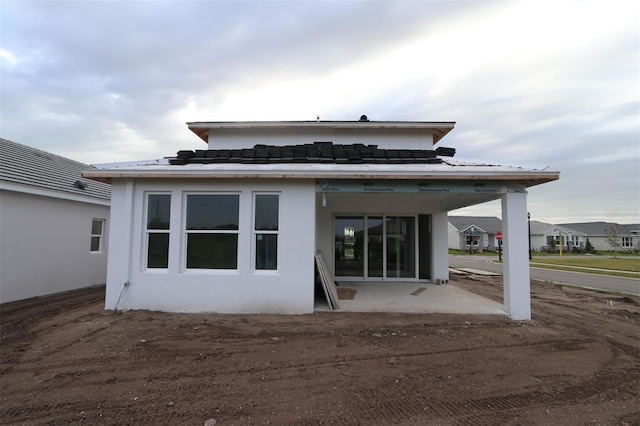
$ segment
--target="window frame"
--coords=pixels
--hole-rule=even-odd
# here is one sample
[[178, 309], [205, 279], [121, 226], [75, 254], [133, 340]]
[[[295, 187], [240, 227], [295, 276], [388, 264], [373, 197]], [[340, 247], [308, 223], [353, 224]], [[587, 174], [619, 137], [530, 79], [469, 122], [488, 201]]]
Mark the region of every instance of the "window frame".
[[[169, 269], [171, 244], [171, 219], [172, 213], [173, 193], [170, 191], [146, 191], [144, 194], [144, 207], [143, 222], [144, 238], [142, 250], [143, 250], [143, 270], [148, 271], [166, 271]], [[159, 229], [149, 228], [148, 218], [149, 210], [149, 198], [154, 195], [162, 195], [169, 196], [169, 225], [167, 229], [157, 228]], [[167, 267], [149, 267], [149, 240], [151, 234], [166, 234], [168, 239], [167, 244]]]
[[[104, 239], [106, 224], [106, 219], [102, 218], [92, 218], [90, 232], [90, 254], [100, 254], [104, 252]], [[100, 233], [96, 235], [93, 231], [93, 227], [95, 221], [100, 223]], [[98, 249], [93, 251], [92, 247], [92, 243], [94, 238], [98, 238]]]
[[[252, 271], [259, 274], [275, 274], [279, 273], [280, 261], [279, 263], [280, 243], [280, 223], [281, 211], [280, 206], [281, 196], [281, 192], [275, 191], [256, 191], [252, 193], [252, 208], [251, 239], [252, 255], [251, 257]], [[261, 229], [256, 229], [257, 197], [261, 196], [278, 196], [278, 204], [277, 225], [275, 230]], [[258, 246], [257, 241], [258, 235], [276, 235], [276, 263], [275, 268], [271, 269], [263, 268], [258, 268], [258, 254], [257, 256]]]
[[633, 241], [632, 237], [628, 236], [622, 236], [620, 239], [620, 246], [623, 248], [632, 248], [633, 246]]
[[[181, 271], [189, 273], [238, 273], [240, 269], [240, 239], [242, 227], [241, 219], [242, 205], [242, 195], [241, 191], [184, 191], [182, 195], [182, 201], [181, 248]], [[188, 199], [190, 195], [203, 196], [233, 195], [237, 197], [238, 205], [238, 215], [237, 219], [238, 225], [237, 229], [195, 230], [191, 230], [187, 229], [188, 211]], [[200, 268], [188, 267], [188, 240], [189, 234], [229, 234], [236, 235], [236, 268]]]

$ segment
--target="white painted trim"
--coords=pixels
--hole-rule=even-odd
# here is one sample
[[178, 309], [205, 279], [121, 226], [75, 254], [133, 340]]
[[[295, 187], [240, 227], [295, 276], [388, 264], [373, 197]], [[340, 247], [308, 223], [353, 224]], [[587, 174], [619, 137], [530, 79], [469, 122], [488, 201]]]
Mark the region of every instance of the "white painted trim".
[[165, 178], [169, 179], [182, 178], [198, 179], [211, 178], [285, 178], [318, 179], [436, 179], [474, 180], [523, 181], [529, 186], [558, 179], [559, 172], [483, 166], [464, 166], [466, 170], [445, 164], [425, 165], [406, 164], [398, 165], [378, 165], [364, 164], [347, 166], [332, 164], [269, 164], [259, 165], [233, 164], [192, 164], [180, 166], [161, 165], [93, 170], [83, 172], [83, 177], [99, 180], [105, 180], [117, 178]]
[[40, 188], [3, 181], [0, 181], [0, 190], [4, 190], [28, 194], [48, 197], [90, 204], [105, 206], [110, 206], [110, 200], [96, 198], [84, 195], [79, 195], [46, 189]]
[[267, 129], [277, 129], [286, 128], [290, 129], [301, 128], [345, 128], [350, 129], [367, 128], [420, 129], [445, 129], [450, 130], [454, 128], [456, 122], [427, 122], [405, 121], [230, 121], [228, 122], [190, 122], [186, 123], [189, 129], [244, 129], [248, 128]]

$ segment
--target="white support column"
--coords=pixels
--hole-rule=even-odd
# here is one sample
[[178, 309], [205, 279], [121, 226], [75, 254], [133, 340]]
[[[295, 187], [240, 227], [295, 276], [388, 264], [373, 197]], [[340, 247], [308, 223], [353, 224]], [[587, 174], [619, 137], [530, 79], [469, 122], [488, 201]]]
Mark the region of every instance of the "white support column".
[[432, 275], [431, 279], [435, 283], [437, 279], [449, 280], [448, 245], [448, 216], [446, 211], [443, 212], [433, 213], [432, 218], [431, 231], [432, 229]]
[[502, 196], [501, 203], [502, 207], [503, 247], [504, 251], [503, 262], [503, 277], [504, 307], [512, 320], [531, 320], [530, 275], [528, 256], [528, 238], [526, 193], [507, 193]]

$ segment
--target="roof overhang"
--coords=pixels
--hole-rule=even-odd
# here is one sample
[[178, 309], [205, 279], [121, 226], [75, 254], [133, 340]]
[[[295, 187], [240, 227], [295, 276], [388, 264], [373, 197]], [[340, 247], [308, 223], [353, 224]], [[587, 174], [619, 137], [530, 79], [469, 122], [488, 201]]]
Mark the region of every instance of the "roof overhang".
[[302, 179], [315, 181], [317, 192], [334, 196], [349, 196], [351, 192], [361, 192], [363, 196], [375, 196], [382, 194], [389, 196], [428, 196], [432, 202], [439, 204], [443, 210], [448, 211], [498, 199], [508, 192], [526, 192], [526, 188], [559, 179], [559, 172], [501, 166], [492, 166], [448, 161], [437, 164], [321, 164], [294, 163], [251, 164], [231, 163], [170, 165], [167, 159], [144, 162], [104, 165], [83, 172], [84, 177], [108, 183], [115, 179], [167, 180], [242, 179]]
[[169, 165], [167, 160], [156, 160], [152, 162], [104, 165], [83, 172], [83, 177], [109, 183], [114, 179], [292, 179], [354, 179], [377, 180], [442, 180], [473, 181], [480, 184], [484, 181], [498, 181], [529, 187], [559, 179], [559, 172], [499, 166], [473, 165], [462, 166], [458, 163], [452, 164], [445, 162], [441, 164], [402, 164], [402, 166], [386, 164], [352, 164], [348, 165], [326, 164], [301, 164], [291, 163], [250, 165], [234, 163], [226, 164], [190, 164], [179, 166]]
[[187, 122], [188, 128], [204, 141], [208, 142], [209, 131], [219, 129], [259, 129], [263, 130], [276, 129], [371, 129], [393, 129], [416, 130], [431, 130], [433, 133], [433, 141], [434, 145], [455, 127], [455, 122], [432, 122], [400, 121], [243, 121], [239, 122]]

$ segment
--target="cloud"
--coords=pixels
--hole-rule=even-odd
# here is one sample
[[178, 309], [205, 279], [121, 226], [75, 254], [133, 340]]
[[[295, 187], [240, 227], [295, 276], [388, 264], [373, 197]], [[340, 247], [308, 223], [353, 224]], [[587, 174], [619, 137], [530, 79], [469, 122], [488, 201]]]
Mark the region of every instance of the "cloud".
[[[531, 190], [530, 205], [560, 206], [543, 198], [564, 199], [568, 206], [561, 209], [586, 217], [615, 204], [621, 212], [637, 208], [639, 163], [640, 49], [640, 7], [633, 1], [557, 1], [550, 2], [294, 1], [159, 1], [97, 2], [37, 1], [4, 2], [1, 20], [2, 136], [85, 162], [104, 162], [159, 157], [202, 146], [202, 141], [186, 129], [185, 121], [300, 119], [355, 119], [366, 113], [373, 120], [457, 121], [457, 127], [440, 144], [457, 148], [458, 156], [488, 162], [560, 169], [561, 181]], [[608, 195], [594, 199], [596, 190]]]

